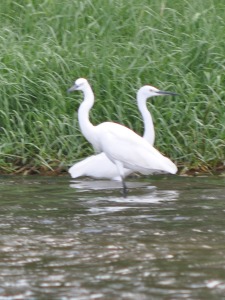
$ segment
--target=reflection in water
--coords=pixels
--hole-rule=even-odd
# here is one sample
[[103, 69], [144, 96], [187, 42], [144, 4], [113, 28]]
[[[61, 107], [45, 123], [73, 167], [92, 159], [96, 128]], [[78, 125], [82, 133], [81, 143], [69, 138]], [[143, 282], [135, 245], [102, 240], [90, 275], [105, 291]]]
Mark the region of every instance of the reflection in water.
[[79, 299], [86, 300], [93, 299], [132, 300], [165, 299], [171, 300], [190, 299], [223, 299], [225, 291], [225, 277], [224, 273], [225, 241], [225, 178], [190, 178], [157, 176], [151, 178], [151, 185], [145, 181], [129, 181], [130, 192], [127, 198], [119, 197], [117, 182], [99, 181], [82, 181], [70, 183], [69, 178], [37, 177], [2, 177], [0, 183], [0, 201], [1, 205], [0, 216], [0, 299]]
[[[81, 181], [75, 180], [71, 180], [72, 184], [70, 184], [71, 189], [72, 188], [79, 189], [87, 190], [85, 189], [94, 190], [115, 189], [121, 189], [121, 184], [119, 181], [101, 180], [85, 180]], [[134, 189], [135, 188], [148, 187], [149, 183], [145, 182], [127, 182], [127, 187], [130, 188]], [[152, 188], [156, 188], [154, 187], [149, 187]]]
[[171, 190], [163, 191], [153, 190], [152, 192], [144, 194], [137, 196], [128, 196], [127, 198], [123, 198], [121, 197], [115, 198], [115, 197], [110, 199], [110, 196], [108, 200], [111, 201], [119, 202], [126, 203], [124, 202], [137, 203], [155, 203], [165, 201], [170, 201], [177, 200], [179, 196], [179, 192], [177, 191], [169, 191]]
[[[179, 193], [178, 191], [154, 191], [152, 192], [144, 195], [136, 196], [128, 196], [127, 198], [119, 197], [107, 197], [107, 205], [110, 201], [112, 202], [124, 204], [128, 203], [132, 204], [136, 204], [137, 205], [118, 206], [112, 205], [114, 206], [96, 207], [91, 207], [88, 211], [97, 215], [98, 214], [113, 213], [113, 212], [125, 210], [130, 209], [137, 209], [139, 208], [138, 204], [152, 204], [161, 202], [166, 201], [173, 201], [177, 199], [178, 199]], [[97, 201], [101, 201], [106, 198], [101, 197], [97, 197], [96, 199]]]

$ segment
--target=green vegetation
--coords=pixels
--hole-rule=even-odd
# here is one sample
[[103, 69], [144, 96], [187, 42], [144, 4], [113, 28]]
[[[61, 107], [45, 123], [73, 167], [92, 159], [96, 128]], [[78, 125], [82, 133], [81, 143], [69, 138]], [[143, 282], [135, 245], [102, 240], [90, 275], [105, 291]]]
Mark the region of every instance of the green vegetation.
[[30, 172], [67, 169], [72, 163], [94, 152], [80, 133], [76, 113], [82, 98], [81, 93], [67, 94], [67, 90], [78, 77], [86, 77], [92, 85], [97, 100], [91, 114], [92, 121], [96, 124], [106, 120], [111, 120], [127, 125], [142, 134], [142, 122], [136, 106], [135, 95], [138, 88], [145, 84], [150, 84], [162, 89], [178, 92], [180, 96], [173, 98], [159, 97], [148, 102], [154, 118], [156, 130], [156, 147], [183, 168], [215, 168], [225, 162], [225, 55], [225, 2], [214, 0], [179, 0], [175, 1], [157, 0], [130, 1], [120, 0], [84, 0], [80, 1], [62, 0], [4, 0], [0, 7], [0, 92], [0, 172]]

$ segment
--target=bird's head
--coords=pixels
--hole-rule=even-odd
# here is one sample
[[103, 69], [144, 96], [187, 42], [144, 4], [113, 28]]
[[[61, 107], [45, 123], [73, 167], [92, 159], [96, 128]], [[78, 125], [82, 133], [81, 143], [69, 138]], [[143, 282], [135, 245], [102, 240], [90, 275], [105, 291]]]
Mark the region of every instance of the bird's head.
[[84, 78], [81, 78], [77, 79], [74, 83], [74, 84], [70, 89], [69, 87], [68, 92], [73, 92], [71, 91], [79, 90], [83, 91], [88, 84], [88, 81]]
[[176, 93], [165, 91], [160, 90], [154, 87], [149, 85], [146, 85], [142, 87], [138, 90], [138, 95], [141, 97], [146, 99], [150, 97], [164, 95], [177, 95]]

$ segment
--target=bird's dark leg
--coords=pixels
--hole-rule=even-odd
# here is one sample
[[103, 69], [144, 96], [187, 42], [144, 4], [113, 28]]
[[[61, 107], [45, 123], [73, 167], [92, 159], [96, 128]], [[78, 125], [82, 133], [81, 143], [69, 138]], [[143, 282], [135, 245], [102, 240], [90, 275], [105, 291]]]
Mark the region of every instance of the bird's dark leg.
[[122, 191], [123, 197], [126, 198], [128, 193], [127, 187], [124, 179], [125, 175], [124, 177], [124, 170], [123, 165], [122, 163], [118, 161], [114, 161], [115, 165], [116, 164], [118, 171], [119, 174], [121, 178], [123, 190]]
[[128, 191], [124, 178], [122, 178], [123, 194], [123, 197], [126, 198], [128, 193]]

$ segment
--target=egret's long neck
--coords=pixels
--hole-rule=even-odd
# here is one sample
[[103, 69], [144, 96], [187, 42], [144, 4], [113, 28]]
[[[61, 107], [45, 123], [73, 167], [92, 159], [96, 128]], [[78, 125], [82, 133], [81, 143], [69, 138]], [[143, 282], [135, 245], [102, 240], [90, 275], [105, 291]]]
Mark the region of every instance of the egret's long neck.
[[90, 86], [87, 86], [83, 92], [84, 94], [84, 99], [80, 106], [78, 110], [78, 116], [79, 124], [81, 131], [84, 136], [94, 147], [95, 149], [95, 144], [96, 144], [94, 131], [95, 127], [96, 126], [92, 125], [89, 119], [89, 113], [94, 103], [94, 95], [92, 90]]
[[147, 108], [146, 104], [147, 98], [142, 95], [143, 94], [138, 93], [137, 96], [138, 107], [143, 119], [144, 125], [144, 131], [143, 138], [147, 140], [151, 145], [153, 145], [155, 140], [155, 133], [154, 126], [151, 114]]

